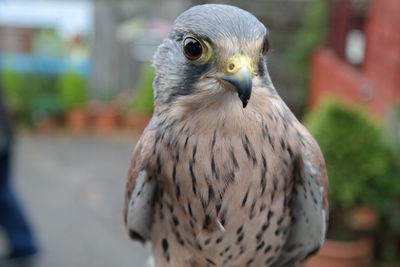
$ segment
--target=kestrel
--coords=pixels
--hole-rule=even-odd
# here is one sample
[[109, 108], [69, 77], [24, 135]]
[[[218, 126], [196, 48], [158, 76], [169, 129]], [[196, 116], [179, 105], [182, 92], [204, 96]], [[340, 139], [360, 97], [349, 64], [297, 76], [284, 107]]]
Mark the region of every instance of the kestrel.
[[295, 265], [318, 251], [324, 240], [327, 221], [327, 178], [323, 156], [316, 141], [295, 117], [279, 96], [272, 83], [266, 65], [267, 52], [269, 47], [266, 28], [258, 19], [248, 12], [232, 6], [209, 4], [194, 7], [181, 14], [174, 23], [172, 31], [159, 47], [154, 57], [156, 76], [153, 84], [155, 109], [153, 117], [137, 144], [133, 156], [126, 188], [125, 219], [128, 231], [132, 239], [151, 243], [154, 262], [156, 267], [211, 266], [271, 266], [278, 267]]

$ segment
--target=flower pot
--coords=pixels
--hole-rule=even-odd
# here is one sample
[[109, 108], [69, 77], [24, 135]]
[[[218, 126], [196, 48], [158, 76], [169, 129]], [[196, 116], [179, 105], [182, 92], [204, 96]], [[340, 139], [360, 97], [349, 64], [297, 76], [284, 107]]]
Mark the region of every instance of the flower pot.
[[74, 133], [82, 133], [86, 131], [87, 129], [87, 125], [88, 119], [87, 110], [82, 108], [76, 108], [68, 111], [65, 118], [66, 125], [69, 130]]
[[338, 241], [326, 240], [323, 246], [319, 252], [314, 256], [308, 259], [303, 265], [303, 267], [363, 267], [367, 266], [372, 256], [372, 241], [368, 238], [363, 238], [353, 242], [340, 242]]
[[103, 107], [95, 110], [93, 116], [93, 127], [96, 132], [102, 134], [107, 133], [111, 133], [116, 131], [118, 127], [119, 118], [119, 114], [115, 107]]
[[124, 124], [126, 128], [134, 132], [141, 133], [145, 129], [149, 122], [151, 118], [151, 114], [137, 113], [127, 113], [124, 118]]

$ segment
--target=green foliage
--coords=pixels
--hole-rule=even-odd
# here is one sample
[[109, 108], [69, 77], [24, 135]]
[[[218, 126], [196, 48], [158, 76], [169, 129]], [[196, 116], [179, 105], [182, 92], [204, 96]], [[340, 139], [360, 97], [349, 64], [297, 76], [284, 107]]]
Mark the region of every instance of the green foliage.
[[289, 56], [291, 63], [290, 69], [293, 74], [297, 88], [298, 98], [304, 100], [301, 102], [306, 103], [305, 99], [308, 91], [310, 70], [310, 58], [314, 49], [321, 45], [325, 40], [328, 29], [329, 5], [329, 0], [312, 0], [309, 4], [309, 8], [305, 18], [304, 24], [297, 34], [293, 43], [293, 47]]
[[4, 91], [7, 105], [13, 113], [17, 114], [18, 117], [23, 123], [30, 124], [35, 121], [45, 117], [56, 117], [60, 114], [61, 108], [56, 90], [56, 78], [52, 76], [35, 74], [36, 73], [18, 73], [11, 69], [7, 69], [1, 73], [1, 81]]
[[16, 72], [11, 69], [5, 69], [1, 74], [1, 81], [4, 92], [5, 99], [8, 107], [11, 111], [17, 113], [21, 111], [23, 107], [23, 102], [21, 89], [21, 82], [22, 82], [19, 76]]
[[82, 107], [86, 105], [88, 100], [87, 86], [87, 82], [85, 78], [76, 73], [72, 71], [68, 71], [59, 77], [59, 81], [58, 88], [59, 92], [59, 96], [63, 110], [66, 111], [70, 109]]
[[382, 212], [387, 209], [399, 194], [398, 178], [393, 170], [393, 160], [383, 140], [383, 131], [370, 119], [365, 111], [361, 109], [350, 109], [336, 101], [328, 101], [323, 104], [321, 108], [314, 111], [307, 117], [306, 124], [318, 142], [323, 152], [326, 162], [329, 179], [330, 205], [333, 210], [350, 210], [362, 204], [366, 204]]
[[132, 111], [139, 113], [146, 113], [148, 114], [153, 112], [153, 91], [152, 84], [155, 77], [155, 68], [148, 64], [143, 67], [138, 85], [135, 91], [134, 97], [131, 105]]

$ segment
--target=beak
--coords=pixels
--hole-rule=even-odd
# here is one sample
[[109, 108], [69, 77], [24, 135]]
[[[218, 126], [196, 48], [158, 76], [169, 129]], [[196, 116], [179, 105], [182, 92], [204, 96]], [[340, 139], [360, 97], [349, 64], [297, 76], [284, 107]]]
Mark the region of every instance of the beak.
[[247, 56], [243, 55], [235, 55], [228, 59], [225, 74], [219, 77], [221, 81], [222, 81], [230, 87], [234, 88], [238, 93], [239, 98], [242, 102], [244, 108], [246, 107], [250, 98], [252, 90], [252, 82], [253, 70], [252, 63], [251, 59]]

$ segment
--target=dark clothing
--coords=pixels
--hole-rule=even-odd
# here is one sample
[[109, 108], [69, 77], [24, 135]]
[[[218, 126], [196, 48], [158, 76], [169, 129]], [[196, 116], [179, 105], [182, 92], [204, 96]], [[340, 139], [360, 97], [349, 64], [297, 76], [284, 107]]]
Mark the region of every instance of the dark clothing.
[[11, 124], [7, 115], [2, 98], [1, 90], [0, 92], [0, 226], [4, 231], [8, 239], [10, 246], [10, 258], [22, 257], [35, 254], [37, 251], [32, 232], [26, 220], [22, 209], [15, 193], [12, 188], [10, 177], [10, 165], [12, 146], [12, 135]]

